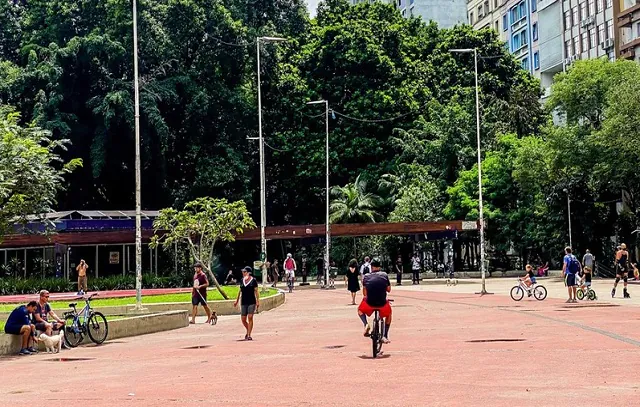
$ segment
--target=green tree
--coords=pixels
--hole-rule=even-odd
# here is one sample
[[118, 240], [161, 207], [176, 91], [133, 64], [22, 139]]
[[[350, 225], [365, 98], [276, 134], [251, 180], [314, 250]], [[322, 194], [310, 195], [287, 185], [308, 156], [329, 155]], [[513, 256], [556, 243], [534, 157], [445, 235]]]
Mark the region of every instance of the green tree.
[[331, 190], [332, 199], [330, 207], [330, 223], [364, 223], [375, 222], [381, 218], [381, 214], [377, 211], [383, 204], [382, 198], [367, 189], [367, 182], [360, 174], [354, 182], [341, 187], [333, 187]]
[[6, 107], [0, 106], [0, 237], [13, 230], [13, 225], [17, 223], [25, 223], [30, 220], [30, 215], [42, 215], [52, 211], [56, 203], [56, 195], [64, 186], [64, 176], [82, 165], [82, 160], [76, 159], [65, 162], [59, 156], [60, 152], [65, 150], [69, 144], [68, 140], [51, 140], [49, 132], [33, 126], [23, 127], [19, 125], [19, 114]]
[[193, 258], [203, 263], [204, 268], [224, 298], [229, 299], [213, 273], [211, 266], [214, 260], [214, 249], [217, 242], [231, 242], [235, 240], [235, 234], [241, 233], [245, 230], [255, 228], [255, 224], [246, 208], [245, 203], [241, 201], [229, 202], [225, 199], [215, 199], [208, 197], [203, 197], [187, 203], [182, 211], [171, 208], [161, 210], [159, 215], [154, 222], [155, 235], [152, 239], [151, 247], [163, 246], [170, 247], [177, 243], [182, 244], [186, 243]]

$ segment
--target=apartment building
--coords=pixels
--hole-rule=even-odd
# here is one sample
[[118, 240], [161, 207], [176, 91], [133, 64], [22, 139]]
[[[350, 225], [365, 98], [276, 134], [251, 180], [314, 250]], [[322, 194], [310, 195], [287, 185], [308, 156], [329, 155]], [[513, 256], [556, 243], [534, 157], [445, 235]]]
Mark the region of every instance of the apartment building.
[[540, 0], [538, 14], [540, 37], [540, 57], [541, 85], [545, 92], [543, 100], [548, 97], [554, 75], [564, 70], [578, 59], [607, 58], [613, 61], [616, 57], [616, 24], [613, 0]]
[[[420, 17], [426, 22], [433, 21], [437, 23], [440, 28], [450, 28], [456, 25], [466, 23], [467, 19], [466, 14], [466, 0], [378, 0], [393, 4], [399, 9], [403, 17], [409, 18], [413, 16]], [[376, 0], [351, 0], [352, 4], [356, 4], [364, 2], [371, 2]]]
[[619, 58], [633, 60], [640, 63], [640, 0], [620, 0], [620, 11], [617, 16], [618, 29], [619, 35], [619, 40], [617, 45]]
[[505, 42], [509, 50], [518, 60], [524, 69], [539, 77], [539, 54], [538, 39], [539, 33], [537, 11], [537, 0], [471, 0], [467, 3], [468, 21], [476, 29], [493, 28]]

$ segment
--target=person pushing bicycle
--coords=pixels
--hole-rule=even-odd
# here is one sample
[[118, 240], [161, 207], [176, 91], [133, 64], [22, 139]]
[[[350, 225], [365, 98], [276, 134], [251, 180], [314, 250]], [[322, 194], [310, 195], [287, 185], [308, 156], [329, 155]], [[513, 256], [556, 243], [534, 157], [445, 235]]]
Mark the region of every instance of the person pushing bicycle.
[[380, 315], [385, 321], [384, 337], [382, 339], [383, 344], [389, 343], [388, 335], [392, 319], [392, 310], [387, 297], [387, 293], [391, 291], [391, 285], [387, 273], [380, 270], [381, 266], [379, 260], [374, 260], [371, 264], [371, 272], [365, 275], [363, 279], [363, 299], [358, 308], [358, 315], [365, 327], [364, 336], [369, 337], [371, 328], [368, 323], [367, 316], [371, 316], [375, 310], [379, 311]]

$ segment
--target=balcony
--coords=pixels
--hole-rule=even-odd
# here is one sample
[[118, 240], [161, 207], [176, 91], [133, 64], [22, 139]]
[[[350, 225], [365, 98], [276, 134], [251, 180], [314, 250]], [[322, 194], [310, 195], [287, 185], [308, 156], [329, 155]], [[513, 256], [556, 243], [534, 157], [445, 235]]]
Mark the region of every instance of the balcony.
[[640, 46], [640, 38], [637, 38], [627, 43], [620, 45], [620, 58], [629, 59], [631, 59], [635, 57], [635, 48]]
[[619, 28], [627, 27], [631, 27], [632, 24], [637, 21], [640, 21], [640, 3], [634, 6], [620, 12], [617, 17], [618, 23]]

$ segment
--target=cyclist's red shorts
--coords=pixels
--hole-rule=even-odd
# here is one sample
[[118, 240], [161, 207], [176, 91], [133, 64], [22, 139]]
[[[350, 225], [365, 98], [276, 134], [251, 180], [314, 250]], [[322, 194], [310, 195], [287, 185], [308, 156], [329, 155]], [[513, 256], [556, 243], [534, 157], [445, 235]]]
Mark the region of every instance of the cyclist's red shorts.
[[366, 298], [364, 298], [358, 308], [359, 311], [368, 316], [370, 316], [373, 314], [374, 310], [378, 309], [382, 318], [385, 318], [390, 316], [392, 312], [391, 307], [388, 300], [385, 305], [381, 307], [372, 307], [366, 302]]

